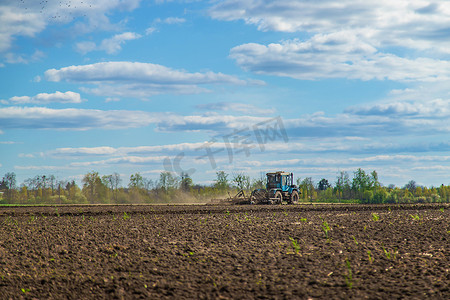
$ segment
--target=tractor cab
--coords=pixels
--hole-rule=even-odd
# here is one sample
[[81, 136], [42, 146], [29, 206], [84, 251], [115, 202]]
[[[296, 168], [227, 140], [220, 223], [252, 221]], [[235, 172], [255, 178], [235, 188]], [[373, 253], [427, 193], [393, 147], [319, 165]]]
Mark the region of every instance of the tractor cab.
[[284, 192], [288, 192], [291, 187], [292, 185], [293, 187], [293, 173], [281, 172], [277, 172], [273, 173], [267, 173], [267, 182], [266, 189], [269, 191], [274, 189], [283, 191]]

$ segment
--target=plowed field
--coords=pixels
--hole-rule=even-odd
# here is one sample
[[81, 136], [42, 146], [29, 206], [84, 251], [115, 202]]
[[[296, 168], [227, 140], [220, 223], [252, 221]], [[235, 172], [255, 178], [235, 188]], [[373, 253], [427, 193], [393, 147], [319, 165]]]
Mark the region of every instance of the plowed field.
[[0, 299], [30, 298], [47, 299], [133, 298], [208, 299], [290, 299], [294, 298], [307, 299], [365, 298], [450, 299], [450, 206], [442, 205], [364, 206], [359, 205], [199, 206], [70, 206], [48, 207], [0, 207]]

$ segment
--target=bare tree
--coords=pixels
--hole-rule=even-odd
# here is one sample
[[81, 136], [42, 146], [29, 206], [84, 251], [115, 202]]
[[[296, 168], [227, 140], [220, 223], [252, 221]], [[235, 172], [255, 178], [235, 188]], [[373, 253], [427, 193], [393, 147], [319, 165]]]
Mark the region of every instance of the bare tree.
[[242, 173], [238, 173], [233, 175], [233, 181], [236, 185], [239, 190], [248, 190], [250, 187], [250, 177]]
[[8, 200], [13, 200], [14, 193], [17, 186], [16, 185], [16, 174], [13, 172], [7, 172], [3, 178], [3, 186], [6, 187], [6, 196]]

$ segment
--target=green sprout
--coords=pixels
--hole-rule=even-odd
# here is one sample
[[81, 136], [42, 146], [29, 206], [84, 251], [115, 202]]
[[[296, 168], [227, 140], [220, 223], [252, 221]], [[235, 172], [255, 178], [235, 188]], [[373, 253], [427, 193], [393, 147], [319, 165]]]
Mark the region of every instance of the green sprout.
[[358, 245], [358, 243], [354, 235], [352, 235], [352, 237], [356, 245]]
[[124, 220], [128, 220], [130, 217], [125, 211], [123, 217]]
[[377, 221], [379, 220], [379, 215], [375, 213], [372, 213], [372, 220], [376, 222]]
[[328, 225], [327, 221], [323, 220], [322, 225], [322, 229], [324, 232], [327, 239], [328, 239], [328, 233], [330, 230], [329, 223]]
[[371, 251], [369, 250], [367, 252], [369, 261], [371, 264], [374, 260], [374, 259], [371, 254]]
[[382, 246], [384, 254], [385, 254], [386, 258], [390, 260], [391, 258], [395, 259], [396, 257], [396, 250], [395, 250], [391, 252], [392, 251], [387, 251], [384, 246]]
[[353, 285], [353, 281], [351, 265], [348, 259], [346, 259], [347, 275], [344, 275], [345, 280], [346, 284], [349, 289], [352, 289]]
[[420, 220], [420, 216], [417, 214], [413, 215], [410, 215], [414, 220], [419, 221]]
[[298, 241], [291, 237], [288, 238], [291, 240], [292, 246], [295, 251], [296, 254], [298, 254], [300, 250], [300, 245], [299, 247]]

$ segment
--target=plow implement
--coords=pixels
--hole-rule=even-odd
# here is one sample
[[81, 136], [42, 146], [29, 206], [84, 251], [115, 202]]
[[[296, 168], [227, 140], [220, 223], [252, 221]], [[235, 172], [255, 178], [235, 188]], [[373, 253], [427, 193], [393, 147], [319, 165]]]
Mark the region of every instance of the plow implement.
[[245, 195], [245, 192], [241, 189], [236, 195], [232, 196], [228, 192], [229, 197], [224, 199], [213, 199], [211, 200], [211, 204], [223, 204], [238, 205], [253, 204], [250, 196]]
[[246, 194], [244, 190], [240, 190], [236, 195], [232, 196], [228, 193], [229, 197], [221, 199], [212, 199], [210, 203], [213, 204], [243, 205], [264, 204], [281, 204], [283, 200], [281, 196], [277, 197], [273, 197], [271, 198], [267, 190], [262, 189], [258, 189], [253, 191], [250, 195]]

